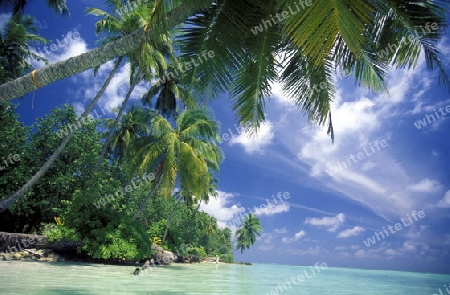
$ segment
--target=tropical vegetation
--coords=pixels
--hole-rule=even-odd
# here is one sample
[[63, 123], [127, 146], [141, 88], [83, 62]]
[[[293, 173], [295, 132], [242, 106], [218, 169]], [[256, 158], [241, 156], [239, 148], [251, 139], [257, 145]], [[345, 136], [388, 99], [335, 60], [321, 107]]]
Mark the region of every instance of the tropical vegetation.
[[[20, 159], [15, 168], [1, 170], [0, 229], [18, 232], [45, 232], [54, 239], [63, 238], [82, 241], [83, 245], [79, 250], [95, 258], [128, 260], [148, 257], [155, 241], [170, 250], [189, 243], [191, 252], [203, 256], [207, 253], [218, 253], [229, 259], [232, 252], [232, 234], [229, 229], [220, 229], [215, 219], [199, 210], [199, 204], [216, 195], [219, 168], [224, 155], [216, 144], [220, 127], [207, 107], [210, 101], [227, 91], [238, 122], [256, 133], [265, 119], [265, 102], [270, 98], [274, 82], [281, 84], [284, 92], [314, 124], [328, 124], [328, 133], [334, 141], [331, 106], [335, 93], [335, 76], [342, 73], [374, 91], [387, 92], [385, 77], [392, 67], [414, 67], [423, 51], [428, 68], [438, 70], [440, 84], [450, 85], [436, 46], [446, 27], [446, 1], [366, 0], [317, 0], [293, 13], [284, 14], [297, 4], [296, 0], [163, 1], [159, 0], [137, 1], [105, 0], [111, 11], [90, 8], [86, 10], [88, 14], [99, 18], [95, 29], [102, 37], [99, 47], [73, 58], [34, 71], [29, 64], [30, 58], [41, 59], [29, 49], [32, 42], [46, 40], [34, 34], [32, 19], [22, 14], [27, 1], [4, 1], [0, 3], [14, 8], [14, 14], [0, 35], [2, 56], [0, 60], [0, 131], [3, 139], [0, 148], [4, 153], [20, 150]], [[22, 125], [9, 101], [58, 80], [91, 69], [96, 73], [99, 66], [113, 59], [114, 64], [107, 78], [79, 119], [71, 106], [57, 108], [30, 127]], [[129, 66], [129, 88], [115, 119], [86, 120], [121, 65], [126, 62]], [[254, 244], [262, 229], [259, 219], [250, 213], [236, 233], [237, 248], [242, 251]], [[204, 53], [213, 52], [214, 58], [193, 67], [188, 74], [179, 74], [167, 80], [168, 75]], [[140, 82], [149, 87], [138, 106], [128, 106], [133, 90]], [[82, 127], [71, 131], [61, 140], [55, 132], [68, 124], [77, 124]], [[50, 6], [63, 13], [67, 12], [66, 1], [48, 1]], [[134, 182], [145, 173], [151, 173], [154, 177], [135, 188]], [[425, 33], [422, 28], [431, 23], [439, 29]], [[105, 198], [109, 201], [98, 207], [93, 203]], [[131, 184], [135, 189], [123, 193]], [[396, 50], [387, 51], [394, 43]], [[60, 220], [56, 226], [52, 220]]]

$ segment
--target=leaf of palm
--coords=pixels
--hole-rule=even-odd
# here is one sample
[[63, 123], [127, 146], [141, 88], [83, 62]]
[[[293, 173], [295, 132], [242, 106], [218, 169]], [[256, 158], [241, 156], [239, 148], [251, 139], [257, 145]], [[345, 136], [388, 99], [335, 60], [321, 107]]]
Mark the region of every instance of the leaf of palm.
[[[253, 6], [247, 3], [254, 1], [224, 1], [219, 3], [213, 3], [209, 9], [205, 10], [186, 21], [186, 26], [180, 30], [177, 39], [181, 49], [181, 62], [189, 62], [192, 58], [196, 59], [204, 52], [213, 51], [214, 57], [198, 65], [191, 70], [189, 75], [183, 76], [183, 84], [189, 85], [193, 94], [200, 96], [210, 88], [211, 99], [227, 90], [233, 81], [233, 74], [239, 69], [241, 60], [246, 56], [242, 46], [244, 38], [248, 29], [245, 20], [253, 14]], [[247, 18], [241, 18], [243, 14]], [[205, 81], [209, 83], [201, 83]]]
[[312, 65], [308, 59], [297, 50], [294, 50], [289, 59], [285, 68], [281, 74], [280, 80], [283, 84], [283, 89], [287, 95], [291, 97], [300, 108], [307, 114], [309, 119], [320, 124], [324, 123], [330, 110], [332, 99], [334, 96], [333, 69], [331, 61], [328, 61], [326, 65], [316, 66]]
[[[378, 3], [377, 11], [379, 11], [373, 23], [373, 28], [370, 32], [377, 32], [369, 38], [378, 40], [378, 50], [382, 50], [392, 46], [398, 46], [398, 50], [390, 50], [389, 54], [384, 56], [386, 61], [398, 67], [408, 66], [410, 68], [416, 66], [422, 48], [424, 50], [427, 67], [432, 70], [438, 67], [439, 71], [439, 84], [444, 84], [450, 88], [450, 81], [443, 64], [439, 56], [440, 54], [436, 47], [436, 43], [441, 37], [447, 25], [446, 20], [446, 5], [446, 1], [419, 1], [389, 0], [384, 2]], [[437, 26], [436, 30], [428, 28], [430, 24]]]
[[[330, 1], [313, 1], [311, 6], [305, 8], [298, 14], [292, 14], [284, 21], [284, 28], [289, 39], [292, 40], [311, 61], [313, 65], [318, 66], [322, 64], [331, 54], [336, 42], [337, 38], [341, 36], [346, 45], [353, 54], [357, 56], [363, 51], [365, 41], [363, 35], [365, 24], [370, 22], [374, 8], [371, 4], [364, 0], [332, 0]], [[287, 10], [287, 8], [295, 5], [295, 1], [291, 0], [283, 0], [282, 5], [283, 9]]]

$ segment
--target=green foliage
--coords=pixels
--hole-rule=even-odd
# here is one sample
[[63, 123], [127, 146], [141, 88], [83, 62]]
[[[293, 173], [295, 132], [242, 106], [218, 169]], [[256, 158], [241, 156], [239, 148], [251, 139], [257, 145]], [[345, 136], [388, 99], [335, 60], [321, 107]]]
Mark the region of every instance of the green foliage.
[[50, 242], [61, 240], [78, 241], [80, 240], [80, 237], [74, 229], [67, 228], [66, 226], [58, 226], [54, 224], [46, 224], [48, 225], [44, 225], [44, 227], [43, 234], [47, 237]]
[[46, 39], [34, 34], [37, 30], [34, 24], [34, 19], [30, 16], [19, 15], [8, 20], [0, 32], [0, 84], [13, 80], [32, 70], [30, 60], [42, 61], [47, 62], [47, 60], [30, 51], [30, 43], [39, 41], [40, 42], [46, 42]]
[[0, 167], [4, 168], [0, 170], [0, 196], [4, 196], [14, 191], [19, 183], [26, 181], [28, 177], [28, 172], [27, 161], [25, 155], [27, 151], [23, 148], [27, 145], [27, 139], [31, 128], [24, 126], [24, 124], [19, 121], [19, 117], [16, 111], [17, 105], [9, 103], [0, 104], [0, 135], [2, 140], [0, 142], [0, 157], [7, 159], [9, 155], [18, 155], [20, 159], [19, 161], [12, 160], [12, 163], [8, 161], [8, 166], [7, 168], [3, 161], [0, 161]]
[[[36, 185], [25, 194], [22, 198], [9, 208], [9, 212], [16, 216], [13, 224], [9, 224], [9, 230], [15, 232], [24, 232], [41, 231], [40, 224], [53, 222], [55, 216], [60, 216], [66, 212], [74, 191], [78, 188], [83, 187], [92, 172], [96, 154], [101, 147], [100, 142], [100, 136], [93, 121], [87, 121], [77, 131], [60, 156]], [[5, 130], [1, 130], [1, 136], [6, 139], [7, 148], [12, 153], [19, 153], [21, 156], [16, 168], [7, 171], [14, 179], [7, 177], [3, 181], [9, 180], [9, 184], [0, 188], [1, 195], [5, 196], [18, 189], [42, 166], [57, 147], [61, 140], [56, 131], [69, 128], [70, 124], [75, 124], [77, 116], [73, 107], [67, 104], [62, 108], [55, 108], [50, 114], [38, 119], [33, 125], [33, 133], [29, 133], [26, 138], [24, 132], [31, 129], [21, 127], [11, 119], [7, 122], [11, 125], [4, 125]], [[6, 215], [0, 215], [1, 220]]]
[[219, 258], [220, 261], [223, 262], [231, 263], [234, 262], [233, 254], [231, 253], [227, 253], [229, 254], [218, 254]]
[[203, 246], [199, 246], [197, 247], [190, 247], [187, 249], [187, 253], [190, 254], [197, 255], [202, 261], [206, 256], [207, 258], [207, 254]]
[[150, 225], [149, 229], [145, 232], [147, 233], [149, 237], [153, 237], [148, 241], [151, 243], [152, 243], [156, 240], [154, 240], [155, 237], [160, 238], [163, 236], [164, 230], [167, 224], [167, 220], [163, 219], [160, 220], [156, 222], [151, 222]]
[[[177, 193], [177, 198], [170, 195], [166, 199], [157, 189], [138, 220], [131, 218], [153, 187], [152, 181], [144, 180], [141, 172], [130, 173], [132, 161], [117, 165], [121, 157], [103, 161], [97, 173], [94, 168], [101, 149], [101, 135], [97, 129], [97, 122], [91, 121], [84, 124], [76, 131], [74, 136], [49, 171], [25, 196], [17, 201], [6, 213], [0, 214], [0, 230], [43, 232], [50, 241], [65, 240], [81, 241], [83, 246], [78, 250], [94, 258], [133, 261], [148, 258], [152, 253], [151, 247], [154, 237], [165, 238], [161, 245], [165, 250], [175, 250], [182, 245], [189, 245], [189, 252], [203, 258], [209, 253], [214, 252], [224, 256], [223, 261], [232, 260], [231, 231], [217, 228], [217, 221], [206, 213], [197, 211], [197, 200], [187, 201]], [[57, 132], [76, 122], [76, 114], [73, 107], [56, 108], [48, 115], [38, 119], [33, 126], [33, 131], [19, 122], [14, 106], [4, 104], [2, 108], [0, 131], [7, 144], [0, 144], [0, 150], [5, 153], [14, 149], [20, 151], [21, 159], [13, 169], [2, 171], [1, 181], [8, 181], [0, 189], [4, 196], [15, 190], [42, 165], [60, 142]], [[198, 114], [194, 112], [195, 116], [183, 116], [180, 121], [181, 139], [196, 148], [202, 147], [208, 155], [206, 162], [202, 162], [205, 171], [216, 170], [221, 156], [211, 145], [194, 138], [212, 138], [217, 131], [215, 123], [207, 121], [206, 113]], [[145, 116], [139, 116], [134, 124], [142, 126], [141, 132], [143, 136], [150, 128], [149, 121], [144, 120]], [[54, 216], [61, 217], [63, 225], [55, 225]], [[204, 189], [205, 202], [213, 186]]]

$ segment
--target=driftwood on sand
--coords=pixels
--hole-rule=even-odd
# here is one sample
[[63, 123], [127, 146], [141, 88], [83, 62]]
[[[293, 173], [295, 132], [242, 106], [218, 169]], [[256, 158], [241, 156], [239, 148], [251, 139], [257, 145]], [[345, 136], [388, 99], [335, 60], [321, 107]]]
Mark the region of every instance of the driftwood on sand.
[[80, 242], [66, 241], [61, 241], [49, 242], [46, 236], [38, 235], [26, 234], [20, 233], [16, 233], [0, 232], [0, 252], [15, 252], [22, 251], [25, 249], [49, 249], [58, 251], [62, 251], [73, 250], [82, 245]]

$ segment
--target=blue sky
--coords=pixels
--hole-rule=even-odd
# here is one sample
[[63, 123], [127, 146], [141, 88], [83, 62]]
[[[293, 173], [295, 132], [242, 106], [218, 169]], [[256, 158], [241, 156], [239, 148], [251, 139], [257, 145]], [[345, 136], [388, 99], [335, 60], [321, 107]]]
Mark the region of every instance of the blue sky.
[[[450, 142], [448, 135], [450, 124], [450, 98], [447, 89], [438, 86], [436, 72], [428, 71], [422, 56], [415, 70], [393, 70], [388, 79], [389, 95], [380, 95], [354, 85], [354, 80], [336, 77], [337, 93], [332, 109], [336, 140], [333, 145], [324, 128], [308, 123], [301, 111], [281, 92], [279, 85], [273, 85], [273, 97], [266, 105], [267, 120], [256, 137], [250, 138], [237, 132], [230, 102], [225, 94], [211, 105], [226, 140], [221, 145], [226, 155], [219, 177], [219, 197], [201, 208], [216, 217], [220, 225], [235, 228], [240, 215], [253, 211], [261, 218], [264, 232], [255, 245], [243, 254], [236, 252], [235, 259], [241, 261], [308, 265], [324, 261], [330, 266], [442, 272], [450, 273], [450, 182]], [[86, 6], [102, 7], [102, 1], [68, 1], [70, 17], [56, 16], [50, 9], [32, 1], [25, 12], [35, 16], [39, 22], [40, 34], [53, 41], [55, 51], [45, 55], [52, 63], [97, 47], [94, 24], [97, 18], [83, 14]], [[98, 90], [112, 66], [111, 62], [101, 67], [98, 77], [90, 70], [47, 86], [13, 102], [20, 103], [19, 112], [26, 125], [65, 103], [73, 104], [80, 113]], [[128, 68], [124, 65], [116, 75], [96, 109], [104, 108], [109, 111], [120, 104], [127, 90]], [[374, 232], [381, 232], [384, 226], [388, 232], [373, 244], [367, 247], [368, 239], [374, 237]], [[444, 57], [450, 54], [449, 41], [447, 36], [439, 45]], [[133, 93], [132, 100], [137, 102], [148, 86], [141, 84]], [[433, 114], [436, 121], [417, 127], [413, 124]], [[79, 38], [73, 38], [63, 46], [59, 45], [68, 33], [79, 32]], [[275, 205], [274, 199], [280, 191], [290, 198], [280, 197]], [[390, 233], [388, 226], [394, 229], [397, 222], [402, 228]], [[6, 13], [0, 13], [0, 23], [9, 17]], [[411, 216], [422, 211], [417, 220]], [[448, 60], [443, 60], [450, 71]], [[41, 45], [36, 51], [44, 51]]]

